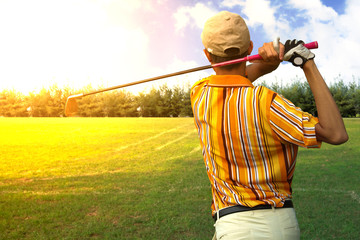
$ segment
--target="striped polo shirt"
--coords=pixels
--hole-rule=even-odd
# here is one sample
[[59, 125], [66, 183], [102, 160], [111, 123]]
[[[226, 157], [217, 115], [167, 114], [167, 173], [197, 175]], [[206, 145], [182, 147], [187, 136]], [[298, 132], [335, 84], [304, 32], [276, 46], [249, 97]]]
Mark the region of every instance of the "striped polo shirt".
[[276, 93], [262, 86], [254, 87], [248, 79], [239, 75], [213, 75], [194, 84], [191, 90], [191, 100], [195, 123], [199, 136], [207, 172], [211, 184], [213, 195], [212, 209], [215, 214], [215, 203], [218, 210], [233, 205], [252, 207], [258, 205], [269, 204], [278, 207], [283, 206], [285, 199], [290, 198], [292, 193], [291, 185], [295, 167], [298, 146], [307, 147], [320, 147], [321, 143], [317, 141], [315, 133], [315, 126], [318, 122], [318, 119], [296, 107], [288, 100]]

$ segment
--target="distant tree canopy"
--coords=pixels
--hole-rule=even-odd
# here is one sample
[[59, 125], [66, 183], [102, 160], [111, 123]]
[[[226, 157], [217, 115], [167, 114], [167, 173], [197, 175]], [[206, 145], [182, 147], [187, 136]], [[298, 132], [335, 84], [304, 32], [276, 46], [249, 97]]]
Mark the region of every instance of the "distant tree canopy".
[[[338, 81], [330, 85], [329, 89], [335, 100], [342, 116], [343, 117], [360, 117], [360, 85], [356, 84], [355, 80], [346, 85], [342, 80], [338, 80]], [[317, 116], [317, 113], [315, 101], [309, 85], [307, 82], [297, 79], [291, 83], [284, 86], [280, 86], [276, 83], [271, 85], [267, 87], [282, 95], [304, 111], [310, 113], [315, 116]], [[357, 80], [360, 82], [360, 79]]]
[[[125, 90], [116, 90], [84, 97], [78, 100], [79, 110], [78, 115], [82, 117], [178, 117], [193, 116], [190, 101], [190, 86], [183, 88], [177, 86], [170, 88], [165, 84], [157, 88], [153, 88], [148, 92], [143, 92], [135, 95]], [[64, 110], [67, 97], [78, 92], [89, 92], [94, 90], [90, 85], [78, 91], [67, 88], [59, 88], [56, 84], [48, 89], [43, 88], [40, 92], [24, 95], [14, 90], [5, 90], [0, 93], [0, 116], [9, 117], [59, 117], [64, 116]], [[343, 117], [360, 117], [360, 86], [354, 81], [346, 85], [341, 79], [330, 85], [329, 88], [338, 106]], [[284, 96], [303, 110], [317, 116], [315, 101], [309, 86], [304, 80], [296, 79], [289, 84], [283, 86], [276, 83], [268, 86], [264, 83], [260, 83]]]

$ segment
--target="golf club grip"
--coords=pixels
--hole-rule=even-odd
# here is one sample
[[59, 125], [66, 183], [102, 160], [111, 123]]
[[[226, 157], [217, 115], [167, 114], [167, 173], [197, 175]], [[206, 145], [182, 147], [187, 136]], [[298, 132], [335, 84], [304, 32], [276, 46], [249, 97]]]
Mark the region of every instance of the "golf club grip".
[[[238, 63], [246, 61], [261, 60], [262, 60], [262, 57], [258, 54], [250, 56], [249, 56], [242, 58], [233, 60], [220, 63], [214, 64], [211, 66], [215, 67], [219, 67], [232, 64]], [[314, 49], [318, 48], [318, 42], [316, 41], [315, 41], [308, 43], [304, 44], [305, 47], [309, 49]]]
[[315, 41], [308, 43], [304, 44], [305, 47], [309, 49], [317, 49], [318, 47], [318, 42], [316, 41]]

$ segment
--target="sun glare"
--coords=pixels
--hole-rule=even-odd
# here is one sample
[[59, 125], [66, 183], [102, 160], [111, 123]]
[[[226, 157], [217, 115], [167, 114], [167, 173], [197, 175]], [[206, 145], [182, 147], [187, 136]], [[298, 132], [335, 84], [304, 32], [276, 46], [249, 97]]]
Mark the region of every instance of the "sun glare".
[[[84, 1], [78, 2], [66, 1], [62, 2], [36, 1], [23, 1], [24, 5], [16, 3], [8, 2], [7, 12], [0, 10], [0, 20], [7, 19], [7, 26], [0, 25], [8, 34], [8, 38], [0, 40], [4, 45], [8, 46], [1, 54], [0, 61], [3, 81], [0, 82], [0, 91], [7, 89], [12, 89], [25, 94], [34, 91], [38, 91], [56, 84], [60, 87], [66, 86], [75, 89], [80, 89], [90, 84], [95, 87], [103, 86], [107, 87], [137, 80], [142, 76], [139, 72], [139, 67], [143, 68], [147, 63], [148, 36], [139, 28], [134, 28], [129, 10], [138, 7], [134, 2], [133, 6], [126, 10], [120, 5], [116, 7], [112, 1], [104, 2]], [[116, 17], [111, 6], [123, 9], [123, 13], [117, 12], [122, 17]]]

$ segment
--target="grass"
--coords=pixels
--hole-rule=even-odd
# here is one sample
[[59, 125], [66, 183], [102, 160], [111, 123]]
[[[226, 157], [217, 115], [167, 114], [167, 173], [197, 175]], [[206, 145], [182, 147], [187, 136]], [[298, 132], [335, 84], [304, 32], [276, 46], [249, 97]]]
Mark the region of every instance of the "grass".
[[[1, 134], [0, 145], [0, 239], [211, 239], [213, 232], [213, 221], [210, 215], [211, 193], [202, 158], [196, 131], [191, 118], [12, 118], [0, 118]], [[293, 186], [294, 201], [303, 239], [359, 239], [359, 190], [360, 119], [345, 119], [350, 138], [349, 142], [340, 146], [332, 146], [325, 144], [318, 150], [300, 150]]]
[[350, 139], [346, 144], [338, 146], [323, 144], [321, 149], [306, 150], [302, 149], [299, 154], [293, 185], [294, 187], [294, 200], [298, 218], [304, 239], [358, 239], [360, 235], [359, 224], [360, 226], [360, 176], [359, 158], [360, 152], [360, 119], [345, 119], [346, 126]]

